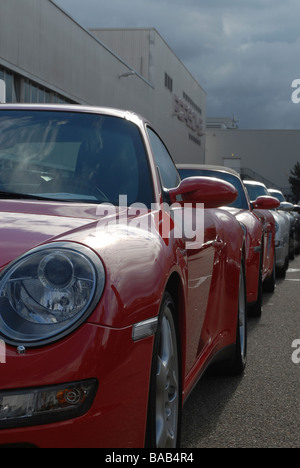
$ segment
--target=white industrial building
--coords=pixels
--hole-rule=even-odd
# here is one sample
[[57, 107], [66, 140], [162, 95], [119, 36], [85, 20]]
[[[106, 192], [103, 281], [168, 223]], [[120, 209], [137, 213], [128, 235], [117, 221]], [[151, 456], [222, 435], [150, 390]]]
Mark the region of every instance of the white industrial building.
[[207, 119], [206, 138], [206, 155], [205, 160], [206, 164], [222, 165], [233, 168], [241, 174], [243, 178], [255, 179], [265, 183], [267, 187], [280, 189], [288, 198], [291, 194], [291, 189], [289, 183], [290, 172], [298, 161], [300, 161], [300, 130], [246, 130], [238, 129], [234, 121], [230, 119], [216, 119]]
[[205, 148], [206, 93], [172, 51], [155, 29], [149, 29], [116, 31], [89, 31], [84, 28], [51, 0], [0, 0], [0, 80], [5, 83], [5, 102], [64, 102], [124, 108], [140, 113], [150, 120], [164, 139], [175, 161], [204, 162]]

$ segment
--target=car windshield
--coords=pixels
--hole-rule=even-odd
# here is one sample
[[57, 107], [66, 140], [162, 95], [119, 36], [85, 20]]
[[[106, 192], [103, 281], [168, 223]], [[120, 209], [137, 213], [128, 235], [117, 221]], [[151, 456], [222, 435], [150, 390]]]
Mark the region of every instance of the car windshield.
[[251, 201], [255, 201], [259, 196], [263, 196], [270, 195], [268, 191], [264, 186], [258, 185], [248, 184], [244, 182], [244, 183], [246, 187]]
[[36, 198], [76, 202], [99, 203], [108, 202], [118, 206], [120, 195], [127, 196], [128, 205], [138, 202], [150, 207], [153, 200], [153, 191], [148, 160], [141, 134], [137, 126], [126, 120], [118, 117], [80, 112], [21, 110], [0, 110], [0, 190], [1, 198], [11, 197]]
[[272, 196], [276, 198], [281, 202], [287, 201], [285, 199], [285, 198], [281, 192], [273, 190], [270, 191], [272, 192], [270, 192]]
[[226, 181], [230, 183], [237, 189], [238, 195], [237, 199], [229, 206], [243, 209], [249, 209], [248, 203], [245, 194], [242, 184], [238, 177], [233, 174], [226, 172], [202, 169], [178, 169], [179, 173], [182, 179], [184, 178], [198, 176], [215, 177]]

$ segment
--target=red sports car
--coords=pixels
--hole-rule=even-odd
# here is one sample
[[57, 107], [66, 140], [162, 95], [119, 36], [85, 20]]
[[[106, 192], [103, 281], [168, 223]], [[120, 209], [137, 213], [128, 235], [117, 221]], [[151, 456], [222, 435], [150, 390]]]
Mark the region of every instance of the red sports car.
[[264, 196], [259, 197], [251, 203], [246, 189], [239, 174], [234, 170], [226, 167], [205, 165], [179, 164], [177, 167], [182, 178], [194, 176], [203, 176], [212, 177], [227, 181], [234, 185], [238, 192], [238, 196], [231, 206], [225, 208], [233, 214], [243, 227], [246, 237], [246, 272], [247, 294], [247, 301], [249, 305], [249, 311], [252, 316], [260, 317], [262, 310], [262, 288], [264, 284], [268, 290], [274, 289], [275, 283], [275, 270], [274, 266], [275, 258], [275, 219], [269, 214], [268, 219], [262, 214], [268, 210], [279, 207], [278, 200], [272, 197]]
[[0, 105], [0, 336], [2, 356], [0, 363], [0, 446], [73, 447], [175, 447], [179, 444], [181, 410], [185, 400], [207, 367], [214, 363], [223, 371], [235, 374], [243, 372], [246, 361], [247, 337], [244, 261], [246, 249], [244, 232], [235, 217], [217, 206], [233, 203], [237, 195], [236, 189], [225, 181], [204, 177], [181, 180], [165, 145], [147, 121], [131, 112], [78, 106]]
[[[276, 258], [275, 249], [276, 227], [276, 221], [270, 209], [253, 209], [259, 218], [260, 218], [264, 228], [264, 253], [265, 251], [264, 265], [265, 271], [270, 271], [272, 268], [272, 274], [263, 284], [265, 291], [269, 292], [273, 292], [275, 288], [276, 278]], [[252, 204], [255, 204], [255, 200], [259, 197], [269, 197], [270, 195], [263, 183], [252, 180], [243, 180], [244, 185], [246, 188]], [[277, 200], [278, 206], [279, 207], [280, 202]]]

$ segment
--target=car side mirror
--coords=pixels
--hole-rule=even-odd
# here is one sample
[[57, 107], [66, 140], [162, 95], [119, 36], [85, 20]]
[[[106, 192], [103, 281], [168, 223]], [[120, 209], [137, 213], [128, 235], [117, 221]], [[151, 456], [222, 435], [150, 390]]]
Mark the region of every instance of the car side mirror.
[[269, 196], [265, 195], [267, 196], [259, 196], [256, 200], [252, 202], [252, 205], [253, 209], [259, 209], [270, 210], [278, 208], [280, 205], [280, 203], [278, 199], [274, 197]]
[[280, 210], [289, 212], [294, 210], [294, 205], [288, 202], [281, 202], [279, 208]]
[[190, 177], [182, 180], [178, 187], [167, 190], [172, 204], [178, 202], [178, 197], [181, 197], [182, 203], [203, 203], [206, 208], [215, 208], [232, 204], [236, 200], [238, 193], [235, 187], [230, 183], [220, 179], [209, 177], [197, 177]]
[[300, 213], [300, 206], [298, 205], [294, 205], [294, 207], [293, 211], [297, 213]]

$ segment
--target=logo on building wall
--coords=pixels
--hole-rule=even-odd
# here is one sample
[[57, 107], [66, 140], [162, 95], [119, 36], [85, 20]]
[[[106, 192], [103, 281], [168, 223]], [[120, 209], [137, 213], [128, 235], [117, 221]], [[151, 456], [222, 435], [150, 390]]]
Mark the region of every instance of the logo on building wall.
[[185, 101], [174, 94], [173, 97], [173, 115], [177, 116], [178, 119], [186, 124], [187, 127], [194, 132], [195, 132], [198, 137], [202, 137], [204, 135], [203, 120]]

